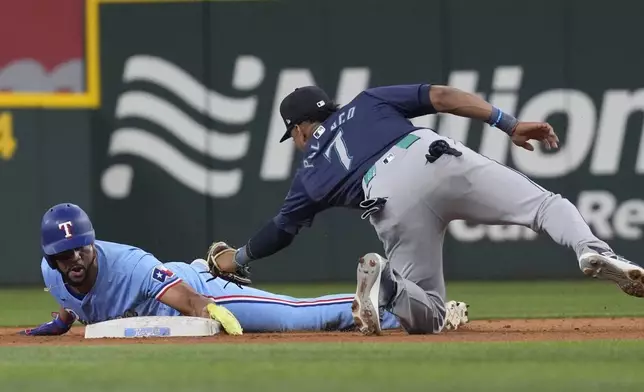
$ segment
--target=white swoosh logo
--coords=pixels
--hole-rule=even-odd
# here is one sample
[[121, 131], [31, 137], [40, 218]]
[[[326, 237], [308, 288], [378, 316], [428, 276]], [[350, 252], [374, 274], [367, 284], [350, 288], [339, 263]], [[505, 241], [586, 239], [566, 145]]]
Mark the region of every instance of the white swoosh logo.
[[250, 142], [250, 133], [246, 131], [234, 134], [226, 134], [213, 130], [209, 130], [163, 99], [145, 92], [136, 91], [123, 94], [119, 99], [116, 110], [117, 119], [130, 116], [142, 118], [161, 126], [190, 147], [203, 154], [207, 154], [216, 159], [228, 161], [240, 159], [246, 155]]
[[[141, 157], [160, 167], [185, 186], [196, 192], [213, 197], [229, 197], [236, 194], [242, 186], [242, 172], [240, 168], [226, 171], [208, 170], [190, 160], [162, 139], [144, 130], [133, 128], [121, 128], [112, 135], [109, 150], [110, 154], [128, 154]], [[132, 168], [126, 165], [114, 165], [106, 170], [103, 175], [102, 186], [105, 193], [114, 198], [122, 198], [130, 194], [132, 174]]]
[[234, 98], [223, 95], [207, 88], [196, 79], [180, 68], [161, 58], [150, 56], [140, 55], [130, 58], [127, 62], [124, 72], [124, 81], [128, 82], [139, 81], [146, 81], [160, 86], [174, 93], [196, 110], [216, 120], [230, 124], [245, 124], [253, 119], [257, 103], [257, 97]]

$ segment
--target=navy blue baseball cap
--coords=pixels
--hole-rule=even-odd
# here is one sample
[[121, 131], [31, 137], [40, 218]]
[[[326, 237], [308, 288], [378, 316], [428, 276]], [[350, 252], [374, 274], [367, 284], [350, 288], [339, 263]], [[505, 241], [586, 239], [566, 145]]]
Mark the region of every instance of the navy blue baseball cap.
[[290, 133], [294, 126], [305, 121], [322, 121], [327, 118], [329, 114], [329, 109], [336, 107], [324, 90], [316, 86], [306, 86], [297, 88], [283, 99], [280, 105], [280, 113], [286, 127], [286, 130], [280, 141], [280, 143], [291, 137]]

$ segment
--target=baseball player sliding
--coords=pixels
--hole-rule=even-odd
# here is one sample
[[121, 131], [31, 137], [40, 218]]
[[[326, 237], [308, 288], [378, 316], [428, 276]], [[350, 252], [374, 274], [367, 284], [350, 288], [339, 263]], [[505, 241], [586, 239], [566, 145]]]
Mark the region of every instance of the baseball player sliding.
[[554, 241], [575, 251], [581, 269], [585, 275], [613, 280], [627, 295], [644, 297], [644, 270], [614, 253], [606, 243], [595, 236], [574, 206], [566, 199], [539, 186], [525, 176], [429, 129], [415, 127], [409, 119], [426, 114], [445, 113], [480, 120], [506, 133], [515, 145], [530, 151], [535, 150], [530, 140], [541, 142], [546, 149], [557, 148], [559, 141], [551, 126], [543, 122], [522, 122], [475, 95], [447, 86], [422, 84], [373, 87], [361, 93], [341, 109], [319, 88], [311, 86], [296, 89], [281, 102], [280, 111], [287, 130], [279, 142], [292, 138], [303, 157], [280, 212], [268, 222], [242, 247], [222, 252], [211, 251], [208, 257], [216, 268], [215, 275], [247, 279], [251, 262], [275, 253], [289, 245], [302, 227], [311, 225], [315, 215], [331, 207], [345, 207], [362, 210], [362, 219], [369, 219], [384, 247], [386, 258], [372, 252], [360, 258], [357, 269], [357, 287], [353, 310], [354, 320], [364, 334], [379, 334], [382, 328], [379, 316], [384, 308], [398, 316], [404, 329], [410, 333], [438, 333], [446, 326], [446, 318], [457, 304], [445, 304], [442, 248], [447, 225], [453, 220], [465, 220], [476, 223], [522, 225], [538, 232], [546, 232]]
[[[27, 335], [60, 335], [66, 333], [77, 319], [84, 325], [121, 317], [146, 316], [177, 316], [184, 315], [217, 319], [228, 334], [237, 335], [247, 332], [260, 332], [305, 330], [314, 331], [332, 331], [349, 330], [355, 328], [351, 308], [354, 294], [330, 295], [307, 299], [274, 294], [253, 288], [236, 285], [212, 276], [207, 262], [199, 259], [190, 263], [180, 262], [162, 263], [152, 254], [133, 246], [96, 240], [93, 226], [87, 214], [79, 207], [69, 202], [52, 207], [42, 216], [41, 243], [45, 255], [40, 265], [46, 287], [60, 305], [60, 310], [52, 321], [20, 332]], [[400, 323], [391, 313], [383, 313], [381, 323], [385, 329], [399, 328]], [[225, 249], [225, 245], [216, 245], [212, 250]]]

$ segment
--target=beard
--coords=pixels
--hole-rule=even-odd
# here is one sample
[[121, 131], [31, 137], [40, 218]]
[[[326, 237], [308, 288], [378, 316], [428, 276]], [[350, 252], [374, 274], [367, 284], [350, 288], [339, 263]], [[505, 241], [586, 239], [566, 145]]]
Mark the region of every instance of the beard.
[[[75, 266], [64, 274], [63, 275], [63, 279], [66, 284], [73, 287], [80, 287], [85, 283], [89, 276], [87, 268], [83, 266]], [[77, 276], [80, 272], [81, 276]]]

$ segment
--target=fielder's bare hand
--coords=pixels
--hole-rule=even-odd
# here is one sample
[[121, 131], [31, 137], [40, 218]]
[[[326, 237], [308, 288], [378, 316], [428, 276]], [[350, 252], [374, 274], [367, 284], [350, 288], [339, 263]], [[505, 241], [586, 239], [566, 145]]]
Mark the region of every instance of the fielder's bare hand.
[[552, 127], [550, 124], [543, 122], [519, 122], [511, 136], [512, 142], [516, 145], [530, 151], [534, 151], [534, 147], [527, 141], [532, 140], [536, 140], [542, 142], [544, 146], [547, 150], [558, 147], [559, 140]]

